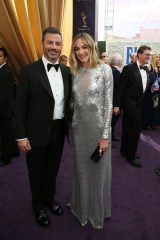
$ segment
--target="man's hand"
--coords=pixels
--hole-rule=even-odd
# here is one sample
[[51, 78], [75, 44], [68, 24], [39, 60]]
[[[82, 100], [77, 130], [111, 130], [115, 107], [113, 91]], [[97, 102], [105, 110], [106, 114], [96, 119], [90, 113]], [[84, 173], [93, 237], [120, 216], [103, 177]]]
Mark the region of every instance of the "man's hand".
[[21, 140], [17, 141], [17, 142], [19, 149], [27, 153], [28, 152], [31, 150], [31, 147], [28, 139], [25, 139]]

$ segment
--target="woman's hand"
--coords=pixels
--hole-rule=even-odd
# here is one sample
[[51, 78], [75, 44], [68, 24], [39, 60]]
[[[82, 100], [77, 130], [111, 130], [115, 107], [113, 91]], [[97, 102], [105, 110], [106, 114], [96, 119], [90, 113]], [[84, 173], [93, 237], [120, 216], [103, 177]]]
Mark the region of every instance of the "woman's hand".
[[99, 143], [99, 147], [100, 151], [99, 149], [100, 155], [101, 157], [102, 153], [103, 152], [104, 152], [108, 150], [109, 145], [109, 141], [110, 140], [101, 138], [100, 140], [99, 138], [98, 145]]
[[155, 87], [153, 85], [151, 88], [151, 92], [159, 91], [160, 89], [159, 85]]

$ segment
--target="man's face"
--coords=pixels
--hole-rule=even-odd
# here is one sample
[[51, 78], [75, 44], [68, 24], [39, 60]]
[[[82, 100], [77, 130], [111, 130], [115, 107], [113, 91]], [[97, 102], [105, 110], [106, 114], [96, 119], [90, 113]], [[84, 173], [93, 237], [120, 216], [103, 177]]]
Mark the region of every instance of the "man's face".
[[5, 57], [3, 51], [0, 51], [0, 65], [4, 64], [7, 60], [7, 57]]
[[62, 60], [61, 63], [65, 65], [67, 65], [67, 58], [66, 58]]
[[44, 56], [45, 58], [52, 63], [55, 63], [58, 59], [61, 53], [62, 47], [62, 40], [60, 35], [59, 34], [47, 33], [46, 33], [44, 37], [44, 42], [43, 40], [42, 45]]
[[101, 60], [105, 62], [106, 64], [107, 60], [107, 54], [104, 52], [102, 52], [101, 55]]
[[141, 65], [144, 65], [148, 63], [150, 59], [151, 55], [151, 50], [146, 50], [141, 54], [140, 52], [138, 55], [138, 59]]

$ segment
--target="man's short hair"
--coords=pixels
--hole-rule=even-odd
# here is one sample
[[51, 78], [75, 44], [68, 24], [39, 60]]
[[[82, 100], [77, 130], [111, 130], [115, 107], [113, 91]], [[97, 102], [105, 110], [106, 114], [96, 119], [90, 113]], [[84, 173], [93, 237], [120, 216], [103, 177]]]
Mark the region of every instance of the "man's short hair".
[[4, 57], [6, 58], [8, 55], [7, 51], [2, 47], [0, 47], [0, 51], [3, 52]]
[[143, 45], [139, 47], [137, 53], [137, 57], [139, 53], [142, 54], [143, 54], [145, 50], [151, 50], [151, 47], [146, 45]]
[[57, 28], [53, 27], [49, 27], [45, 29], [44, 30], [42, 33], [42, 43], [44, 40], [44, 38], [47, 33], [58, 34], [61, 36], [62, 39], [62, 36], [60, 32]]

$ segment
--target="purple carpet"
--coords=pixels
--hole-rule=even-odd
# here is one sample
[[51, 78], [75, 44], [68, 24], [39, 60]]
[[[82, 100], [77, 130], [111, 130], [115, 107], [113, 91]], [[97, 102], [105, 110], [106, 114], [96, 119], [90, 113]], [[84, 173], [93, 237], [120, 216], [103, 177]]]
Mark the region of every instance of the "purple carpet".
[[[51, 227], [44, 229], [38, 226], [33, 215], [31, 204], [31, 197], [25, 158], [23, 152], [20, 158], [13, 158], [11, 164], [6, 166], [0, 167], [0, 240], [89, 240], [160, 240], [160, 178], [154, 172], [154, 168], [160, 164], [160, 127], [156, 127], [156, 129], [143, 131], [141, 135], [138, 152], [141, 156], [141, 160], [143, 164], [142, 168], [137, 168], [132, 166], [121, 157], [119, 153], [120, 142], [113, 142], [118, 147], [112, 150], [112, 219], [106, 220], [103, 230], [94, 230], [89, 223], [83, 228], [73, 215], [69, 211], [66, 205], [69, 201], [71, 193], [72, 161], [72, 145], [66, 142], [60, 170], [57, 181], [57, 191], [56, 200], [60, 202], [65, 211], [64, 216], [60, 217], [53, 216], [48, 210], [47, 212], [51, 222]], [[121, 132], [117, 126], [116, 135], [120, 137]]]

